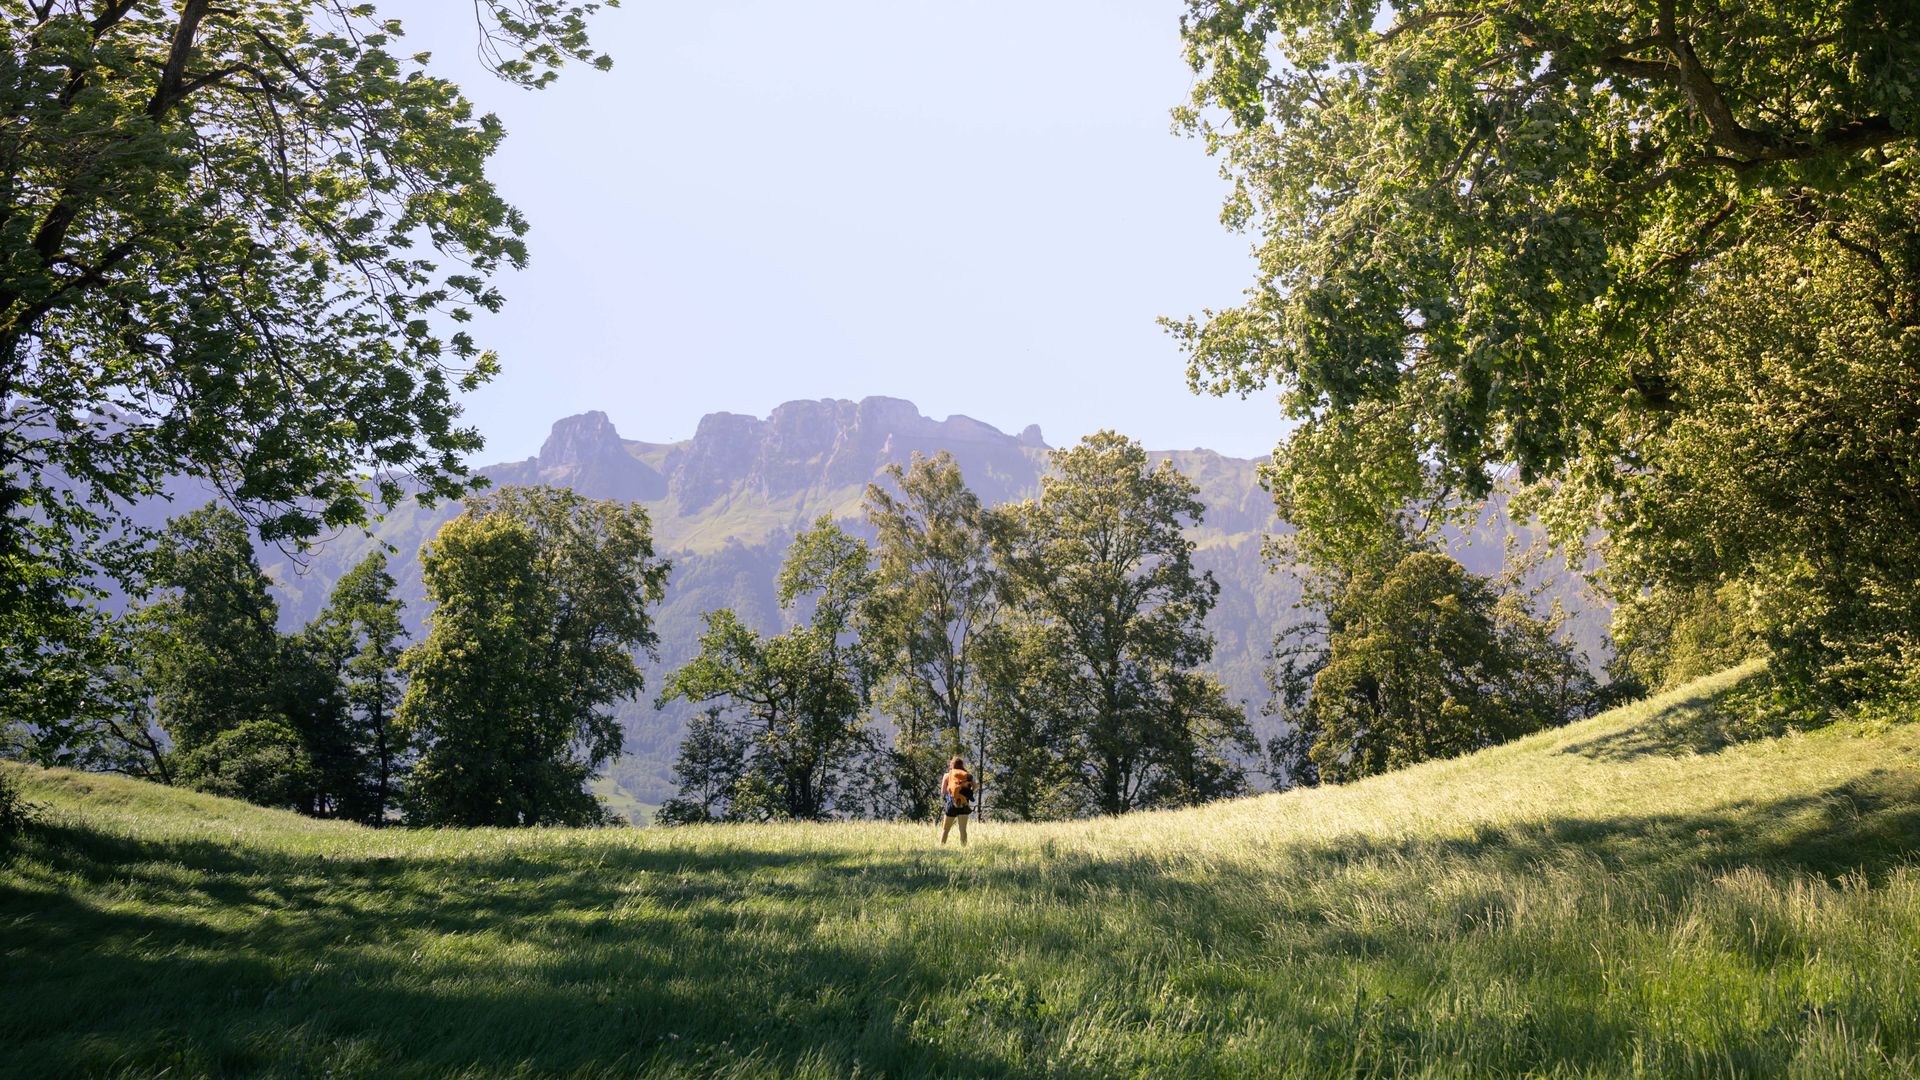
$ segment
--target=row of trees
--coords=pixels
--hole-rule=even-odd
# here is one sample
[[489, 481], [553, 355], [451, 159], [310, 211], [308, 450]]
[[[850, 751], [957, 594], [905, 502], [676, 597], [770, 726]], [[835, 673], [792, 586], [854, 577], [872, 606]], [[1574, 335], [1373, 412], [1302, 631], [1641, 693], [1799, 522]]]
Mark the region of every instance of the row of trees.
[[653, 558], [648, 520], [639, 506], [594, 500], [552, 488], [508, 488], [473, 500], [421, 553], [432, 611], [427, 636], [409, 648], [385, 553], [377, 550], [338, 581], [322, 614], [296, 633], [281, 633], [269, 581], [255, 558], [250, 529], [234, 512], [213, 505], [171, 521], [152, 552], [142, 581], [147, 598], [122, 619], [101, 622], [85, 661], [66, 664], [82, 681], [35, 711], [28, 690], [0, 696], [0, 713], [14, 753], [44, 763], [109, 769], [321, 816], [382, 823], [481, 825], [588, 824], [605, 817], [585, 782], [621, 749], [621, 733], [607, 706], [642, 687], [634, 653], [655, 645], [648, 610], [662, 595], [668, 565]]
[[[950, 456], [917, 457], [867, 494], [872, 547], [824, 518], [794, 542], [776, 584], [791, 627], [763, 636], [729, 610], [708, 614], [698, 657], [668, 678], [660, 696], [706, 705], [687, 732], [676, 769], [683, 791], [659, 815], [666, 822], [927, 815], [948, 754], [987, 758], [991, 798], [1000, 813], [1035, 818], [1195, 803], [1246, 790], [1246, 766], [1258, 753], [1244, 714], [1215, 678], [1197, 670], [1213, 653], [1204, 622], [1219, 586], [1195, 567], [1185, 529], [1203, 516], [1193, 483], [1125, 438], [1105, 432], [1057, 454], [1037, 500], [993, 510], [982, 507]], [[111, 769], [317, 815], [378, 823], [501, 825], [596, 822], [603, 814], [585, 784], [622, 746], [610, 707], [643, 689], [635, 655], [656, 645], [648, 610], [663, 597], [667, 565], [654, 558], [644, 510], [548, 488], [512, 488], [474, 499], [421, 552], [431, 611], [426, 638], [409, 646], [385, 553], [377, 551], [340, 580], [319, 617], [286, 634], [244, 520], [215, 505], [172, 520], [144, 563], [141, 601], [123, 619], [102, 621], [87, 653], [63, 665], [77, 680], [0, 698], [13, 753], [42, 762]]]
[[970, 755], [994, 812], [1027, 820], [1195, 804], [1247, 790], [1247, 769], [1260, 759], [1280, 785], [1352, 778], [1488, 745], [1590, 712], [1602, 699], [1583, 657], [1559, 635], [1559, 610], [1537, 618], [1527, 591], [1486, 581], [1407, 532], [1350, 573], [1323, 561], [1308, 598], [1320, 617], [1283, 636], [1275, 655], [1273, 707], [1287, 726], [1266, 748], [1258, 746], [1243, 709], [1203, 667], [1214, 650], [1205, 622], [1219, 585], [1195, 567], [1187, 528], [1204, 519], [1194, 486], [1166, 461], [1154, 466], [1138, 444], [1107, 431], [1056, 453], [1037, 499], [993, 509], [981, 507], [950, 456], [918, 457], [868, 489], [864, 510], [875, 539], [869, 546], [824, 517], [793, 543], [779, 578], [779, 599], [794, 625], [774, 637], [758, 634], [729, 609], [709, 613], [698, 656], [666, 681], [661, 697], [707, 707], [691, 723], [674, 771], [682, 790], [658, 814], [666, 823], [866, 815], [920, 818], [934, 812], [936, 782], [950, 754]]
[[[916, 458], [867, 490], [868, 545], [824, 517], [792, 543], [776, 587], [790, 627], [765, 636], [727, 609], [708, 614], [696, 658], [666, 679], [660, 699], [699, 703], [675, 764], [681, 791], [658, 815], [663, 822], [927, 816], [947, 756], [972, 756], [995, 811], [1024, 820], [1194, 804], [1248, 790], [1247, 771], [1262, 755], [1242, 709], [1202, 667], [1214, 650], [1205, 622], [1220, 587], [1195, 567], [1188, 529], [1204, 519], [1192, 482], [1124, 437], [1104, 432], [1056, 453], [1037, 499], [986, 509], [949, 455]], [[426, 638], [409, 646], [385, 553], [377, 550], [339, 580], [318, 618], [286, 634], [244, 520], [214, 506], [174, 519], [145, 562], [143, 601], [98, 632], [74, 682], [0, 694], [13, 752], [47, 763], [106, 768], [304, 812], [372, 823], [507, 825], [598, 822], [605, 814], [586, 784], [622, 747], [611, 707], [643, 690], [635, 655], [656, 645], [649, 609], [662, 599], [668, 566], [654, 557], [644, 510], [551, 488], [509, 488], [475, 499], [421, 551], [431, 611]], [[1474, 749], [1577, 715], [1597, 699], [1583, 662], [1520, 593], [1480, 579], [1429, 546], [1403, 536], [1350, 575], [1323, 571], [1308, 599], [1322, 617], [1283, 637], [1274, 674], [1274, 707], [1288, 727], [1265, 749], [1267, 770], [1282, 784], [1342, 780]]]
[[[1210, 659], [1214, 642], [1203, 623], [1219, 592], [1212, 575], [1197, 571], [1185, 529], [1204, 517], [1194, 485], [1166, 461], [1154, 466], [1138, 443], [1104, 431], [1055, 454], [1037, 499], [992, 510], [981, 505], [950, 456], [922, 457], [890, 469], [891, 487], [870, 485], [864, 511], [875, 537], [871, 547], [825, 517], [794, 541], [779, 577], [779, 600], [795, 624], [776, 636], [758, 634], [729, 609], [708, 614], [698, 657], [668, 678], [661, 696], [707, 706], [692, 723], [675, 768], [682, 792], [659, 812], [665, 822], [871, 815], [916, 818], [932, 813], [938, 778], [949, 754], [966, 753], [985, 776], [985, 799], [999, 814], [1038, 818], [1196, 803], [1246, 790], [1245, 765], [1258, 751], [1243, 711], [1213, 676], [1195, 670]], [[891, 726], [891, 740], [869, 720], [875, 712]]]

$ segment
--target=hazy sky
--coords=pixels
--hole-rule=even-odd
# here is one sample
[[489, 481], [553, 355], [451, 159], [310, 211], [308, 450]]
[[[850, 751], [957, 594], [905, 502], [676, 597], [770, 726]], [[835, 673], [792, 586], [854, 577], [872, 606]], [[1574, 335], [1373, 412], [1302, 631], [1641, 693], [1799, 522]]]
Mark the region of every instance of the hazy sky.
[[1029, 0], [934, 4], [907, 0], [629, 2], [598, 22], [596, 41], [616, 59], [610, 74], [572, 68], [549, 90], [528, 93], [484, 77], [476, 67], [470, 6], [463, 0], [387, 0], [379, 10], [406, 20], [408, 50], [432, 49], [436, 69], [461, 81], [480, 108], [499, 113], [510, 133], [494, 173], [532, 223], [530, 269], [501, 280], [509, 305], [480, 328], [506, 366], [498, 381], [468, 399], [469, 416], [489, 439], [482, 462], [531, 455], [556, 417], [603, 409], [626, 437], [663, 441], [691, 436], [700, 415], [721, 410], [762, 415], [785, 399], [885, 395], [909, 398], [935, 418], [959, 412], [1011, 431], [1038, 422], [1053, 445], [1111, 426], [1160, 449], [1205, 446], [1245, 457], [1269, 451], [1279, 426], [1272, 400], [1202, 399], [1186, 391], [1182, 356], [1153, 320], [1231, 304], [1250, 277], [1249, 238], [1227, 234], [1216, 221], [1224, 183], [1198, 143], [1170, 133], [1169, 108], [1184, 101], [1192, 80], [1178, 52], [1178, 0]]

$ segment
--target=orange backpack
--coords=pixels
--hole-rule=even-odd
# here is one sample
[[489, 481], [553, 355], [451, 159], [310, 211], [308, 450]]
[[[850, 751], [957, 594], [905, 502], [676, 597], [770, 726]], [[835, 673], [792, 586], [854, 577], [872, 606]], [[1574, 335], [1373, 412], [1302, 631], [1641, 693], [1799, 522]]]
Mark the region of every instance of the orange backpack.
[[946, 776], [945, 787], [955, 809], [969, 808], [973, 785], [972, 775], [962, 769], [952, 769]]

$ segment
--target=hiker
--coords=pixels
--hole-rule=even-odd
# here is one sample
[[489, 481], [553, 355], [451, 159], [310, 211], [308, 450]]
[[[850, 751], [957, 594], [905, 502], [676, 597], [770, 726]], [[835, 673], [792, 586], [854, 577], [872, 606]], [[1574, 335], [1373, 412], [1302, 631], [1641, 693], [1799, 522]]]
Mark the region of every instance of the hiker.
[[951, 759], [949, 770], [942, 779], [940, 789], [944, 807], [944, 815], [940, 838], [940, 844], [946, 845], [950, 830], [958, 822], [960, 845], [967, 846], [967, 818], [972, 813], [975, 790], [975, 780], [966, 768], [962, 757], [956, 756]]

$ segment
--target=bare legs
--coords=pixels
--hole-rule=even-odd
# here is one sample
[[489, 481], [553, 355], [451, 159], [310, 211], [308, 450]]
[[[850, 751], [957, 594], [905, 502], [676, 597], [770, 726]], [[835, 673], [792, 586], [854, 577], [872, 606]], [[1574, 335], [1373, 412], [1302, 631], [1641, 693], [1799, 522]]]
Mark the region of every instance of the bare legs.
[[967, 815], [948, 815], [944, 817], [940, 837], [940, 843], [944, 846], [947, 842], [949, 833], [957, 821], [960, 845], [967, 846]]

